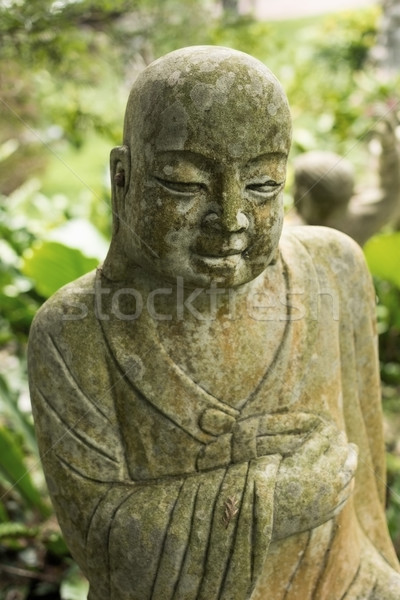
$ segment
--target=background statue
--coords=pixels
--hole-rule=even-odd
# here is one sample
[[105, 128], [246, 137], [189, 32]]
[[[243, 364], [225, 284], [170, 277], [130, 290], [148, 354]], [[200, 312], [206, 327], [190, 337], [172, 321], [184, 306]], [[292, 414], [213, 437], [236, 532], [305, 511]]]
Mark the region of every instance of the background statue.
[[67, 544], [90, 582], [89, 600], [331, 600], [364, 598], [394, 600], [400, 595], [398, 564], [388, 536], [384, 515], [385, 471], [375, 339], [373, 289], [358, 246], [341, 233], [325, 228], [293, 228], [281, 237], [283, 218], [282, 198], [291, 134], [289, 107], [281, 85], [264, 65], [245, 54], [221, 47], [191, 47], [168, 54], [148, 67], [133, 85], [126, 111], [123, 145], [111, 151], [111, 168], [114, 227], [110, 250], [103, 266], [59, 291], [40, 310], [32, 328], [29, 350], [30, 384], [39, 444], [48, 486]]
[[399, 143], [396, 137], [396, 125], [394, 115], [388, 115], [376, 125], [374, 132], [378, 139], [381, 147], [378, 162], [377, 181], [372, 185], [355, 186], [353, 167], [348, 160], [334, 153], [321, 151], [314, 151], [302, 154], [294, 162], [294, 187], [293, 191], [295, 216], [288, 214], [287, 221], [289, 225], [303, 224], [328, 226], [345, 232], [362, 245], [385, 225], [400, 214], [400, 158]]

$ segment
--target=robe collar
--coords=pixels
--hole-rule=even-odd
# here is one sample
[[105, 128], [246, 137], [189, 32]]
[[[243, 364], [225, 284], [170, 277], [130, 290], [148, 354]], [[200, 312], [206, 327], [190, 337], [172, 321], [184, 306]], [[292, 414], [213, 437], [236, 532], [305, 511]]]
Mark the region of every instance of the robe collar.
[[[298, 401], [309, 369], [317, 334], [318, 324], [316, 313], [319, 295], [318, 277], [312, 260], [302, 244], [293, 236], [288, 235], [280, 247], [280, 256], [276, 264], [266, 269], [265, 278], [267, 287], [268, 269], [279, 269], [286, 283], [286, 302], [287, 308], [281, 343], [259, 383], [239, 411], [210, 394], [194, 381], [171, 359], [159, 339], [154, 322], [145, 307], [132, 322], [117, 317], [111, 303], [115, 300], [115, 293], [122, 289], [133, 289], [134, 285], [123, 282], [111, 282], [98, 273], [96, 280], [96, 294], [102, 288], [103, 318], [98, 319], [109, 351], [118, 368], [133, 389], [144, 397], [153, 407], [199, 442], [209, 444], [216, 436], [202, 427], [203, 416], [211, 411], [218, 416], [223, 429], [237, 421], [268, 412], [284, 412]], [[110, 289], [110, 293], [104, 294], [104, 288]]]

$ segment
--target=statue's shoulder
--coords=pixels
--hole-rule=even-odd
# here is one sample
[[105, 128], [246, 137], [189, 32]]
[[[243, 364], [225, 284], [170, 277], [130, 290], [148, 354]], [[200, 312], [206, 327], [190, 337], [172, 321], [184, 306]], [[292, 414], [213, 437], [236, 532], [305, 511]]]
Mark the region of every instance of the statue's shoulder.
[[336, 294], [340, 300], [343, 314], [348, 314], [358, 322], [363, 315], [368, 319], [375, 314], [375, 297], [371, 275], [367, 267], [362, 249], [354, 240], [345, 234], [334, 229], [318, 226], [300, 226], [287, 229], [282, 237], [281, 254], [292, 273], [300, 273], [302, 281], [306, 282], [315, 277], [321, 290], [327, 290]]
[[81, 333], [85, 328], [89, 327], [93, 320], [94, 312], [93, 308], [94, 302], [94, 295], [96, 276], [96, 271], [93, 271], [62, 287], [45, 302], [36, 314], [31, 327], [30, 336], [30, 340], [48, 334], [56, 336], [60, 335], [67, 330], [80, 329]]
[[290, 247], [295, 250], [296, 246], [300, 244], [304, 247], [314, 264], [323, 266], [324, 264], [330, 271], [339, 273], [353, 272], [354, 268], [366, 270], [364, 254], [360, 246], [349, 236], [335, 229], [321, 226], [297, 226], [285, 228], [282, 235], [281, 246], [284, 249]]
[[28, 359], [31, 384], [42, 388], [53, 383], [45, 383], [49, 373], [63, 381], [65, 390], [87, 389], [91, 393], [104, 383], [104, 389], [108, 389], [107, 374], [103, 366], [105, 353], [104, 342], [95, 311], [95, 296], [96, 272], [94, 271], [62, 287], [44, 303], [34, 318], [29, 335], [28, 350]]

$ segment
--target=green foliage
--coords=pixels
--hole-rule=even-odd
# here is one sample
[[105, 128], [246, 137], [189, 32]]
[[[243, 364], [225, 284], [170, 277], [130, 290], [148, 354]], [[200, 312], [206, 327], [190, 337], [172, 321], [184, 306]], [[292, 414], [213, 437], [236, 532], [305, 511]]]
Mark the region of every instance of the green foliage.
[[377, 293], [378, 303], [377, 309], [379, 340], [379, 346], [381, 362], [381, 375], [384, 382], [400, 385], [400, 288], [393, 285], [388, 281], [375, 278], [375, 288]]
[[365, 256], [371, 272], [374, 276], [375, 285], [378, 301], [377, 309], [379, 340], [379, 346], [381, 362], [381, 377], [384, 382], [394, 385], [400, 385], [400, 231], [395, 233], [379, 234], [370, 239], [364, 247]]
[[11, 60], [15, 59], [35, 68], [45, 65], [56, 66], [66, 73], [72, 70], [75, 75], [81, 72], [85, 74], [89, 66], [81, 61], [83, 53], [90, 54], [101, 49], [102, 36], [97, 36], [96, 32], [105, 29], [111, 36], [115, 21], [134, 6], [132, 2], [122, 1], [112, 3], [104, 0], [72, 2], [59, 2], [51, 0], [19, 1], [3, 0], [0, 5], [0, 35], [3, 41], [0, 53], [1, 58]]
[[379, 278], [390, 282], [394, 285], [400, 288], [400, 232], [377, 235], [370, 239], [365, 245], [364, 250], [368, 265], [372, 274]]
[[22, 268], [22, 272], [34, 281], [35, 288], [40, 295], [47, 298], [64, 285], [83, 275], [97, 266], [99, 261], [95, 258], [87, 258], [80, 250], [66, 246], [57, 242], [40, 242], [32, 248], [26, 257]]
[[0, 523], [0, 539], [4, 538], [27, 537], [33, 537], [37, 536], [39, 531], [37, 527], [29, 527], [21, 523], [10, 522], [6, 522]]
[[[0, 345], [12, 340], [24, 337], [29, 328], [32, 319], [40, 304], [26, 292], [31, 289], [31, 284], [24, 278], [19, 270], [14, 266], [0, 259], [0, 290], [1, 302], [0, 325]], [[0, 253], [12, 254], [11, 249], [4, 240], [0, 242]]]
[[[38, 452], [35, 434], [31, 418], [26, 415], [26, 413], [22, 412], [19, 406], [18, 401], [21, 390], [12, 389], [9, 383], [4, 375], [0, 374], [0, 413], [8, 424], [12, 426], [13, 431], [15, 431], [20, 435], [30, 452], [38, 457]], [[18, 372], [19, 377], [18, 384], [23, 374]]]
[[142, 35], [143, 42], [140, 51], [141, 56], [146, 64], [151, 60], [166, 53], [186, 45], [198, 45], [210, 43], [209, 38], [209, 27], [215, 20], [213, 14], [216, 2], [212, 0], [165, 0], [161, 2], [148, 1], [142, 3], [142, 9], [147, 8], [142, 30], [140, 32], [139, 39]]
[[381, 377], [383, 385], [384, 403], [384, 409], [387, 421], [387, 430], [392, 433], [386, 435], [387, 439], [387, 508], [386, 512], [389, 530], [397, 553], [400, 557], [400, 461], [398, 442], [400, 427], [400, 299], [400, 233], [396, 233], [376, 235], [368, 241], [364, 249], [368, 264], [373, 275], [378, 302], [377, 307]]
[[400, 511], [400, 457], [393, 453], [389, 452], [387, 454], [387, 508], [386, 515], [390, 534], [393, 541], [396, 552], [400, 557], [400, 521], [399, 517]]
[[[241, 50], [259, 58], [270, 54], [273, 48], [279, 43], [278, 38], [272, 24], [265, 22], [256, 21], [248, 15], [233, 18], [229, 16], [216, 23], [209, 33], [209, 43], [212, 44], [225, 46]], [[281, 46], [285, 43], [282, 39]]]
[[47, 550], [52, 556], [59, 557], [69, 556], [69, 551], [66, 545], [63, 537], [60, 531], [51, 531], [43, 540]]
[[52, 513], [49, 505], [44, 502], [39, 491], [32, 481], [24, 459], [23, 451], [16, 435], [4, 427], [0, 427], [0, 473], [9, 484], [16, 488], [28, 505], [38, 509], [42, 516], [48, 516]]
[[320, 31], [320, 37], [316, 49], [316, 59], [321, 60], [331, 70], [338, 66], [355, 71], [362, 69], [369, 58], [369, 52], [375, 44], [378, 31], [378, 20], [381, 14], [381, 9], [378, 4], [359, 11], [350, 11], [330, 16], [325, 19]]

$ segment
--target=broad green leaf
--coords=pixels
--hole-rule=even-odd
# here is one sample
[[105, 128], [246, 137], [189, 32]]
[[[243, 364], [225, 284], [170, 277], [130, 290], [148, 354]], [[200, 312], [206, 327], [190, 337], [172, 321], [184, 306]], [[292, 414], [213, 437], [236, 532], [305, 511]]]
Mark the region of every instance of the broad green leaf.
[[29, 506], [37, 508], [43, 516], [48, 516], [52, 513], [50, 507], [43, 502], [40, 492], [33, 483], [28, 470], [25, 464], [22, 451], [16, 437], [10, 431], [3, 427], [0, 427], [0, 470], [3, 475], [10, 484], [17, 489]]
[[47, 241], [40, 243], [26, 253], [24, 258], [23, 273], [33, 280], [36, 290], [44, 297], [49, 297], [61, 287], [94, 269], [99, 263], [98, 259], [85, 256], [81, 251], [75, 248], [70, 248], [58, 242]]
[[376, 235], [369, 240], [364, 247], [364, 251], [368, 265], [373, 275], [390, 282], [400, 288], [400, 232]]

